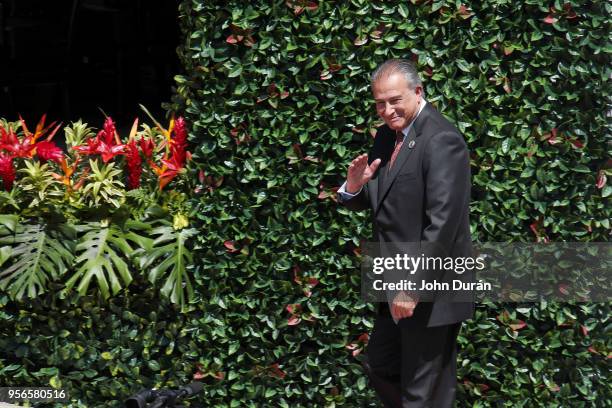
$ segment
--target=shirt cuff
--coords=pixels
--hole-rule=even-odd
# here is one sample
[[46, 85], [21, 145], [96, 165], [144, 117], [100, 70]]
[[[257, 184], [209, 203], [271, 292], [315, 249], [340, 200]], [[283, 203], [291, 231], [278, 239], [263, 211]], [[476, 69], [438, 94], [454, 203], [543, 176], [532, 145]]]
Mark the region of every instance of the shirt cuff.
[[353, 194], [346, 191], [346, 186], [347, 182], [345, 181], [341, 187], [337, 190], [337, 193], [341, 195], [342, 198], [347, 200], [352, 198], [358, 195], [362, 191], [363, 187], [364, 186], [361, 187], [359, 191]]

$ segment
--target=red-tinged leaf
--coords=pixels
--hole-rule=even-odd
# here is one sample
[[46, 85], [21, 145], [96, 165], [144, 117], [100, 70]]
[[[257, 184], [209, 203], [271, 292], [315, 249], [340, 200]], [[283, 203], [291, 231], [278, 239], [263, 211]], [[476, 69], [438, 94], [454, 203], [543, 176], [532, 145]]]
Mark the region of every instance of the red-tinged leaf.
[[431, 67], [427, 66], [425, 69], [424, 75], [425, 74], [427, 76], [431, 77], [433, 75], [433, 71]]
[[354, 132], [359, 133], [365, 133], [366, 129], [365, 127], [361, 126], [357, 127], [357, 126], [350, 129]]
[[226, 39], [226, 42], [230, 44], [236, 44], [238, 41], [234, 34], [230, 34]]
[[319, 280], [317, 278], [313, 277], [309, 277], [307, 278], [306, 279], [306, 284], [312, 288], [313, 288], [319, 284]]
[[504, 55], [508, 56], [509, 55], [513, 53], [514, 49], [513, 47], [504, 47], [503, 49]]
[[509, 78], [508, 80], [507, 76], [505, 79], [504, 77], [504, 84], [503, 88], [505, 92], [509, 94], [509, 93], [513, 92], [511, 90]]
[[580, 326], [583, 336], [588, 336], [589, 331], [587, 327], [583, 325], [580, 325]]
[[592, 353], [597, 354], [598, 354], [598, 352], [593, 346], [589, 346], [587, 350]]
[[306, 8], [310, 11], [314, 11], [318, 9], [318, 4], [316, 2], [310, 1], [309, 1], [306, 6]]
[[233, 253], [237, 252], [238, 250], [235, 245], [235, 242], [231, 240], [227, 240], [223, 243], [226, 248], [228, 252]]
[[244, 42], [245, 46], [250, 47], [252, 47], [256, 42], [255, 38], [253, 36], [249, 35], [250, 36], [247, 36]]
[[570, 142], [575, 148], [580, 149], [584, 147], [583, 143], [580, 140], [576, 139], [570, 139]]
[[213, 186], [216, 188], [220, 187], [222, 184], [224, 180], [224, 176], [220, 176], [220, 177], [214, 180], [214, 182]]
[[267, 87], [267, 92], [270, 97], [275, 97], [279, 95], [278, 90], [279, 89], [275, 86], [277, 85], [273, 83]]
[[293, 266], [294, 282], [301, 284], [301, 276], [300, 278], [301, 268], [297, 265], [295, 265]]
[[476, 385], [480, 390], [481, 392], [485, 392], [490, 389], [490, 386], [486, 384], [476, 384]]
[[292, 316], [288, 318], [287, 323], [289, 326], [293, 326], [298, 324], [301, 322], [301, 318], [297, 316]]
[[366, 36], [362, 37], [359, 37], [354, 40], [354, 45], [357, 46], [361, 46], [367, 43], [368, 41], [368, 37]]
[[318, 195], [318, 199], [322, 199], [321, 200], [328, 198], [331, 194], [328, 191], [322, 190], [321, 190]]
[[303, 158], [303, 154], [301, 149], [301, 145], [298, 143], [296, 143], [292, 145], [292, 147], [295, 153], [298, 157], [298, 158], [302, 159]]
[[570, 3], [565, 3], [563, 6], [563, 8], [566, 14], [565, 13], [565, 18], [568, 19], [574, 19], [578, 17], [572, 8]]
[[206, 375], [203, 373], [199, 371], [198, 371], [193, 375], [193, 379], [196, 380], [200, 380], [204, 378], [205, 378]]
[[291, 94], [287, 91], [282, 91], [280, 95], [280, 99], [285, 99]]
[[312, 156], [306, 156], [305, 155], [304, 160], [316, 163], [318, 163], [320, 160]]
[[607, 181], [607, 177], [604, 171], [602, 170], [601, 169], [598, 173], [597, 181], [596, 183], [596, 187], [599, 189], [601, 189], [606, 185]]
[[349, 350], [353, 350], [357, 348], [359, 346], [355, 343], [351, 343], [344, 346]]
[[362, 349], [358, 348], [360, 349], [356, 349], [352, 351], [352, 356], [355, 357], [359, 355], [361, 353]]
[[366, 344], [369, 342], [369, 334], [367, 333], [362, 333], [358, 338], [358, 342], [360, 342]]
[[462, 19], [466, 19], [472, 16], [473, 14], [466, 6], [462, 4], [459, 8], [458, 12]]
[[304, 7], [300, 6], [296, 6], [294, 9], [294, 15], [297, 16], [301, 14], [305, 9]]
[[306, 288], [302, 290], [304, 291], [303, 292], [305, 296], [309, 298], [310, 296], [311, 298], [312, 292], [312, 291]]
[[513, 322], [508, 326], [513, 329], [511, 330], [517, 331], [522, 329], [528, 325], [523, 321], [522, 320], [518, 320]]
[[327, 80], [331, 78], [332, 76], [332, 75], [329, 71], [325, 70], [322, 70], [320, 74], [320, 79], [323, 80]]
[[270, 375], [278, 378], [283, 379], [285, 378], [286, 374], [280, 367], [278, 363], [274, 363], [269, 367], [269, 371]]
[[205, 176], [205, 172], [203, 170], [199, 170], [198, 175], [199, 182], [202, 184], [204, 184], [206, 179]]
[[552, 15], [550, 13], [548, 16], [543, 19], [544, 23], [548, 24], [552, 24], [557, 22], [559, 20]]
[[339, 64], [330, 64], [328, 68], [329, 71], [331, 72], [335, 72], [341, 69], [342, 66]]
[[539, 234], [538, 227], [539, 221], [536, 221], [531, 224], [530, 223], [530, 228], [534, 234], [534, 235], [538, 236]]
[[560, 391], [560, 387], [556, 384], [553, 383], [552, 385], [547, 388], [552, 392], [558, 392]]
[[223, 380], [225, 377], [225, 373], [223, 372], [216, 372], [211, 375], [218, 380]]
[[496, 317], [498, 321], [505, 325], [508, 322], [509, 318], [509, 312], [506, 310], [505, 310]]
[[558, 285], [558, 291], [562, 294], [566, 296], [569, 295], [569, 285], [565, 283], [562, 283]]

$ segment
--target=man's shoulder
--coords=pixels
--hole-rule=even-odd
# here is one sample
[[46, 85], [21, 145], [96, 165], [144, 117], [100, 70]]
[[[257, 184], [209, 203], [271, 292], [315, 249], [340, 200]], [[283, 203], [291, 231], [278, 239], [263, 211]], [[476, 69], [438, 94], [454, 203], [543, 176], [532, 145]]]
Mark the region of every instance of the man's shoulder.
[[441, 113], [430, 103], [428, 102], [426, 106], [421, 113], [415, 122], [415, 130], [420, 133], [426, 136], [431, 136], [442, 133], [454, 133], [461, 137], [459, 130]]

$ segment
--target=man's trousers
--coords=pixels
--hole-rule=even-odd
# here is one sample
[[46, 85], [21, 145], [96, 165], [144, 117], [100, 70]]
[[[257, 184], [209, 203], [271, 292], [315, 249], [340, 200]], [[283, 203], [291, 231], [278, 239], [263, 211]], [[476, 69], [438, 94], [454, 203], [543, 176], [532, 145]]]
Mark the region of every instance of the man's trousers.
[[462, 323], [426, 328], [423, 323], [399, 327], [393, 320], [386, 304], [381, 304], [366, 350], [366, 357], [364, 367], [372, 385], [386, 408], [448, 408], [453, 406], [456, 389], [456, 367], [457, 352], [456, 339]]

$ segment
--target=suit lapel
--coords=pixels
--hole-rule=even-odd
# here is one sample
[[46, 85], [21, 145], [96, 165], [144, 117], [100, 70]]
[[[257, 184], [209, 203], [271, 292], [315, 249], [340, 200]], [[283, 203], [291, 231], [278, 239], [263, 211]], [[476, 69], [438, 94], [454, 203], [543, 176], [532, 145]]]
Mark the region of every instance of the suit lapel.
[[387, 165], [381, 170], [381, 174], [379, 175], [378, 194], [378, 200], [375, 212], [376, 214], [380, 208], [381, 204], [404, 164], [408, 160], [421, 133], [421, 125], [428, 114], [431, 108], [428, 102], [413, 124], [388, 175], [387, 172]]

